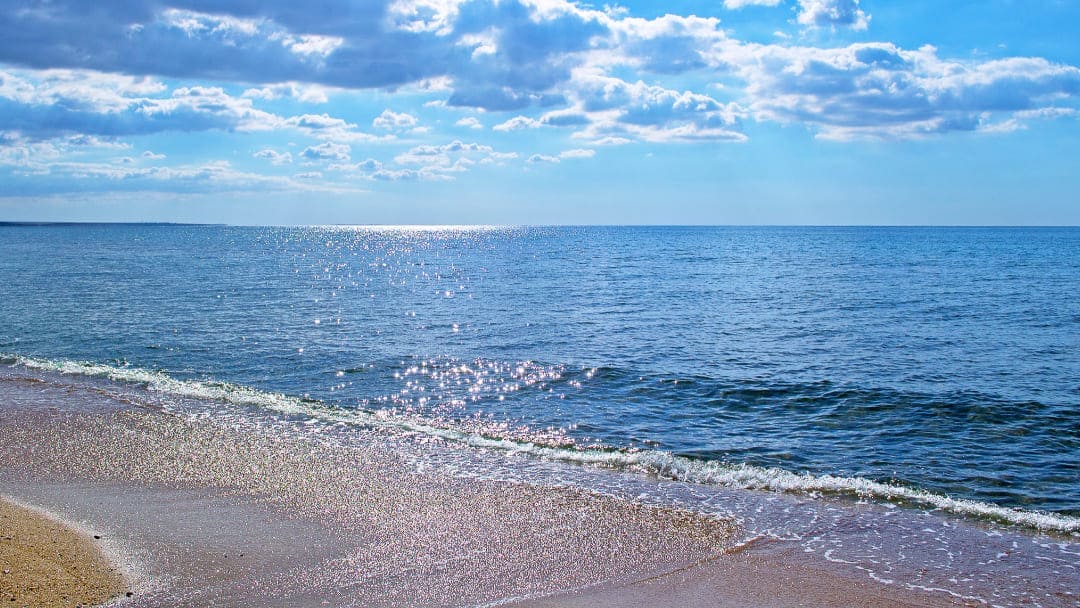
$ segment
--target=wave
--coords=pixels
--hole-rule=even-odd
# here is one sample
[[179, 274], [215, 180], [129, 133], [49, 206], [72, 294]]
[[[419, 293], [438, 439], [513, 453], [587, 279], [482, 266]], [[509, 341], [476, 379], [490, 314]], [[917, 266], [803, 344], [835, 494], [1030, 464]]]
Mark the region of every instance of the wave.
[[66, 374], [94, 377], [141, 385], [149, 390], [177, 396], [262, 408], [285, 414], [310, 416], [330, 421], [416, 433], [477, 448], [527, 454], [539, 458], [583, 465], [644, 473], [671, 480], [740, 489], [805, 494], [827, 494], [902, 503], [1044, 531], [1080, 535], [1080, 517], [1048, 512], [1005, 507], [979, 501], [955, 498], [921, 489], [855, 477], [791, 472], [780, 468], [693, 459], [659, 450], [604, 448], [581, 448], [570, 445], [554, 445], [456, 428], [418, 416], [381, 411], [355, 410], [332, 407], [317, 401], [225, 382], [176, 379], [165, 372], [66, 360], [58, 361], [14, 355], [0, 355], [0, 363]]

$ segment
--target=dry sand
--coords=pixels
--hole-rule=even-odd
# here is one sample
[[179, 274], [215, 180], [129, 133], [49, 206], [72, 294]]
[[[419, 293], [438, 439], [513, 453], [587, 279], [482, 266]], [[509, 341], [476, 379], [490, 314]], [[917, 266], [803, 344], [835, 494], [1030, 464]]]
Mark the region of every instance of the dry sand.
[[92, 539], [40, 513], [0, 499], [0, 601], [3, 605], [37, 607], [69, 607], [98, 605], [125, 593], [125, 583], [121, 574], [111, 565]]

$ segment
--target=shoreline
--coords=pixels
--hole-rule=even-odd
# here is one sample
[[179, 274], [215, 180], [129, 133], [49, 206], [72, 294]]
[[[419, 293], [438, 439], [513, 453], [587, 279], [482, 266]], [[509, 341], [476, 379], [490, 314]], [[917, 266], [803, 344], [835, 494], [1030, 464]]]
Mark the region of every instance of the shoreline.
[[734, 464], [719, 460], [698, 460], [663, 450], [622, 451], [575, 446], [552, 445], [543, 439], [536, 443], [527, 435], [488, 435], [483, 427], [444, 427], [438, 422], [423, 417], [348, 409], [337, 409], [314, 400], [230, 383], [178, 379], [160, 371], [65, 360], [57, 361], [0, 353], [0, 363], [47, 376], [57, 373], [90, 383], [99, 382], [146, 386], [150, 392], [166, 395], [154, 403], [167, 402], [170, 398], [211, 403], [225, 402], [245, 412], [273, 412], [287, 418], [307, 417], [306, 424], [372, 426], [422, 435], [433, 441], [467, 445], [472, 448], [506, 453], [525, 452], [538, 460], [561, 461], [572, 465], [588, 464], [611, 469], [645, 473], [668, 481], [805, 495], [824, 494], [857, 501], [869, 498], [881, 503], [912, 505], [919, 509], [951, 513], [974, 522], [992, 522], [1064, 538], [1080, 538], [1080, 517], [1036, 508], [1020, 508], [951, 495], [903, 483], [825, 472], [814, 473], [744, 463]]
[[792, 608], [804, 606], [879, 608], [926, 608], [973, 605], [934, 593], [898, 589], [877, 581], [860, 579], [799, 557], [796, 547], [784, 542], [767, 542], [754, 545], [672, 571], [620, 584], [604, 584], [547, 597], [512, 603], [515, 608], [646, 608], [661, 606], [679, 606], [685, 608]]
[[70, 607], [81, 606], [102, 606], [124, 597], [129, 585], [120, 570], [109, 559], [100, 542], [100, 536], [92, 536], [61, 520], [52, 514], [0, 494], [0, 599], [5, 605]]
[[[354, 586], [337, 579], [343, 557], [338, 537], [342, 530], [285, 514], [249, 498], [201, 491], [132, 484], [69, 482], [47, 484], [23, 482], [4, 488], [61, 511], [99, 518], [135, 552], [125, 558], [142, 563], [148, 578], [137, 582], [134, 593], [124, 598], [122, 589], [96, 604], [132, 608], [195, 607], [214, 600], [242, 606], [307, 604], [337, 606], [377, 606], [414, 605], [413, 601], [372, 601]], [[882, 608], [890, 607], [929, 608], [972, 605], [940, 594], [912, 591], [838, 572], [824, 564], [807, 561], [790, 543], [766, 542], [723, 552], [692, 563], [525, 596], [506, 596], [489, 602], [460, 604], [439, 602], [443, 606], [480, 606], [503, 605], [523, 608], [650, 607], [674, 604], [691, 608], [794, 607], [812, 605]], [[28, 604], [73, 606], [77, 603]], [[63, 592], [52, 588], [53, 597]]]
[[718, 552], [730, 543], [736, 528], [730, 521], [670, 508], [647, 505], [581, 490], [456, 477], [420, 472], [389, 445], [336, 446], [319, 436], [290, 436], [278, 428], [239, 428], [211, 420], [196, 420], [135, 404], [131, 398], [86, 387], [22, 379], [0, 382], [0, 462], [0, 491], [75, 520], [88, 521], [127, 551], [146, 588], [123, 606], [283, 605], [432, 606], [484, 605], [514, 597], [531, 597], [664, 571]]
[[[920, 590], [872, 578], [874, 574], [829, 559], [828, 551], [809, 552], [796, 540], [771, 539], [740, 546], [745, 534], [735, 521], [583, 489], [426, 472], [398, 449], [403, 445], [364, 434], [356, 444], [340, 445], [318, 430], [281, 417], [191, 416], [163, 411], [141, 388], [82, 381], [37, 372], [0, 378], [0, 432], [10, 440], [0, 443], [0, 492], [76, 521], [88, 521], [125, 551], [124, 560], [137, 577], [134, 597], [119, 602], [127, 608], [226, 605], [433, 606], [519, 605], [528, 608], [574, 608], [580, 606], [800, 606], [956, 606], [975, 602], [939, 589]], [[966, 549], [987, 540], [982, 530], [961, 537]], [[1041, 605], [1071, 605], [1065, 580], [1066, 593]], [[1014, 566], [987, 572], [991, 584]], [[799, 502], [780, 497], [768, 497], [798, 510]]]

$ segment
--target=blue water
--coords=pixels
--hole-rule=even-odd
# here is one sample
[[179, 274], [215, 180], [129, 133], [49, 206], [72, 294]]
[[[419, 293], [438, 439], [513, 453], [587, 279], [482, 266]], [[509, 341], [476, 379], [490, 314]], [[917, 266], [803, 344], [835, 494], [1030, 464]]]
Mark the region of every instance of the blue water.
[[5, 361], [85, 361], [122, 369], [157, 370], [178, 380], [215, 380], [298, 397], [338, 408], [406, 414], [439, 426], [577, 451], [597, 447], [618, 453], [669, 453], [689, 462], [747, 465], [791, 472], [852, 477], [1000, 506], [1080, 516], [1080, 229], [571, 227], [565, 228], [263, 228], [138, 225], [0, 226], [0, 349]]

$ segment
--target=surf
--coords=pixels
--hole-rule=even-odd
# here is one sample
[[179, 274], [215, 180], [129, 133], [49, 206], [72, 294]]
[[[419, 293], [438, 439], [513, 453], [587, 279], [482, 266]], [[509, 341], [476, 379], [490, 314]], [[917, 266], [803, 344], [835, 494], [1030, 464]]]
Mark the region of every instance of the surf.
[[0, 364], [69, 375], [89, 377], [142, 386], [147, 390], [168, 395], [256, 408], [309, 419], [379, 429], [387, 432], [417, 434], [472, 448], [498, 451], [583, 466], [644, 474], [667, 480], [753, 491], [762, 491], [814, 496], [835, 496], [877, 501], [942, 512], [1044, 532], [1080, 536], [1080, 518], [1064, 514], [1008, 507], [980, 501], [953, 497], [919, 488], [858, 477], [793, 471], [778, 468], [691, 458], [656, 449], [601, 447], [580, 447], [565, 443], [549, 443], [514, 438], [512, 429], [502, 434], [457, 427], [443, 420], [432, 420], [421, 415], [384, 410], [352, 409], [333, 406], [320, 401], [222, 381], [178, 379], [163, 371], [82, 361], [48, 359], [11, 354], [0, 355]]

